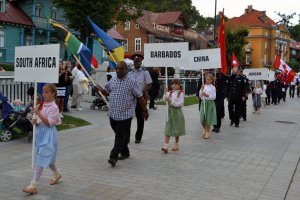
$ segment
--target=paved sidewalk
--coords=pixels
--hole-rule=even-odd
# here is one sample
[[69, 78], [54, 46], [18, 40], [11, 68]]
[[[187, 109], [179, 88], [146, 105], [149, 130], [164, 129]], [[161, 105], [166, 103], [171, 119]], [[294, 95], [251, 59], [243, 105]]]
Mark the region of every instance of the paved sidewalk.
[[146, 124], [142, 143], [136, 145], [133, 141], [136, 128], [136, 120], [132, 124], [132, 142], [130, 143], [131, 157], [126, 160], [118, 161], [116, 167], [112, 168], [107, 162], [113, 143], [114, 136], [108, 122], [107, 112], [97, 110], [93, 111], [89, 110], [89, 103], [83, 104], [85, 111], [71, 111], [71, 115], [85, 119], [94, 124], [89, 126], [63, 131], [59, 135], [59, 151], [57, 159], [57, 165], [64, 176], [57, 186], [49, 186], [48, 181], [51, 177], [50, 171], [46, 169], [40, 181], [38, 195], [27, 195], [22, 192], [22, 188], [28, 184], [32, 177], [31, 162], [31, 146], [25, 138], [5, 143], [0, 141], [0, 200], [17, 200], [22, 199], [41, 200], [165, 200], [283, 200], [286, 195], [288, 200], [298, 200], [300, 195], [300, 169], [295, 173], [294, 182], [289, 186], [298, 163], [300, 152], [300, 133], [299, 107], [300, 99], [288, 99], [288, 102], [276, 106], [272, 105], [262, 109], [261, 114], [251, 114], [251, 101], [248, 102], [248, 121], [241, 123], [239, 128], [229, 127], [228, 112], [223, 122], [221, 132], [212, 134], [209, 140], [202, 139], [200, 133], [198, 105], [184, 107], [186, 122], [187, 135], [181, 138], [180, 150], [175, 153], [163, 154], [160, 149], [164, 138], [163, 134], [165, 119], [165, 108], [161, 106], [158, 110], [150, 111], [150, 117]]

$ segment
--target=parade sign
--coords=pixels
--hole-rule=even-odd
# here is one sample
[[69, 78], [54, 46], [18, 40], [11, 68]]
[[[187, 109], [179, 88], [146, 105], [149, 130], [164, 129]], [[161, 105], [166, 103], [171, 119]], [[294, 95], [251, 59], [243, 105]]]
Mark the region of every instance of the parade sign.
[[157, 66], [168, 67], [186, 67], [188, 64], [188, 44], [189, 43], [186, 42], [182, 43], [152, 43], [144, 44], [144, 56], [143, 65], [146, 67], [153, 67]]
[[15, 52], [14, 69], [15, 67], [14, 80], [17, 81], [33, 82], [54, 83], [58, 83], [59, 59], [59, 52], [60, 48], [59, 44], [52, 44], [50, 45], [43, 45], [29, 46], [15, 47]]
[[269, 69], [265, 68], [252, 68], [250, 69], [245, 69], [243, 70], [243, 74], [246, 75], [249, 80], [269, 80]]
[[197, 70], [204, 69], [221, 68], [221, 61], [220, 48], [216, 48], [214, 49], [210, 49], [200, 50], [190, 51], [189, 54], [189, 63], [188, 67], [185, 68], [188, 70]]
[[269, 70], [268, 77], [269, 77], [268, 81], [271, 81], [275, 80], [275, 72], [271, 70]]

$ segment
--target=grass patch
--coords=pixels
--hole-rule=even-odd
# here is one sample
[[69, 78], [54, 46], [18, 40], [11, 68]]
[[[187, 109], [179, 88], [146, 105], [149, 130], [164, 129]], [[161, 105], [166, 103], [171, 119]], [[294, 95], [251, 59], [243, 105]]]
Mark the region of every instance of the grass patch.
[[[184, 106], [188, 106], [196, 104], [200, 103], [199, 102], [199, 101], [198, 97], [194, 96], [186, 96], [184, 100]], [[160, 105], [165, 105], [165, 102], [162, 100], [159, 101], [155, 104]]]
[[[57, 126], [57, 130], [60, 131], [69, 129], [74, 128], [90, 125], [91, 123], [82, 119], [73, 117], [72, 116], [64, 115], [64, 117], [62, 119], [62, 124]], [[20, 138], [27, 137], [27, 133], [25, 134], [21, 132], [23, 131], [15, 131], [12, 135], [12, 140]], [[0, 134], [3, 131], [0, 127]], [[2, 142], [1, 138], [0, 141], [1, 142]], [[0, 126], [1, 128], [1, 123]]]

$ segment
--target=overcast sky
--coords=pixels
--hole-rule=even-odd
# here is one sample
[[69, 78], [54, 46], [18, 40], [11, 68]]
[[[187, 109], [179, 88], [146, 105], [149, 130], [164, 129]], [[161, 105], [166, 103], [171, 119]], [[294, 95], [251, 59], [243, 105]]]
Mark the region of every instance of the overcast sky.
[[[295, 25], [299, 20], [298, 14], [300, 14], [300, 0], [217, 0], [217, 13], [224, 8], [224, 14], [229, 18], [241, 16], [244, 12], [248, 5], [252, 5], [254, 9], [261, 11], [266, 11], [267, 16], [268, 16], [276, 22], [280, 19], [274, 11], [289, 15], [295, 12], [297, 13], [292, 21]], [[199, 13], [205, 17], [214, 17], [215, 4], [215, 0], [192, 0], [194, 6], [198, 9]]]

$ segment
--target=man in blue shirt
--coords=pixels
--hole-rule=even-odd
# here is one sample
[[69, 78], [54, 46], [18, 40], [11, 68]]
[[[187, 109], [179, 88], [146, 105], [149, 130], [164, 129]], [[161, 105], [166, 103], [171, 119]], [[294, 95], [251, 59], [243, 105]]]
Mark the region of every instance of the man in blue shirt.
[[146, 121], [149, 115], [146, 107], [146, 103], [143, 97], [142, 91], [138, 85], [138, 81], [127, 75], [128, 72], [127, 65], [123, 60], [117, 64], [116, 69], [117, 77], [112, 77], [103, 90], [98, 84], [95, 89], [97, 93], [98, 89], [106, 96], [110, 96], [109, 100], [110, 108], [109, 114], [110, 120], [110, 124], [112, 128], [115, 133], [115, 139], [114, 146], [110, 154], [110, 158], [108, 161], [113, 168], [117, 161], [129, 158], [130, 154], [129, 151], [128, 144], [130, 140], [130, 134], [131, 122], [135, 112], [136, 102], [138, 102], [141, 107], [143, 111], [143, 117]]

